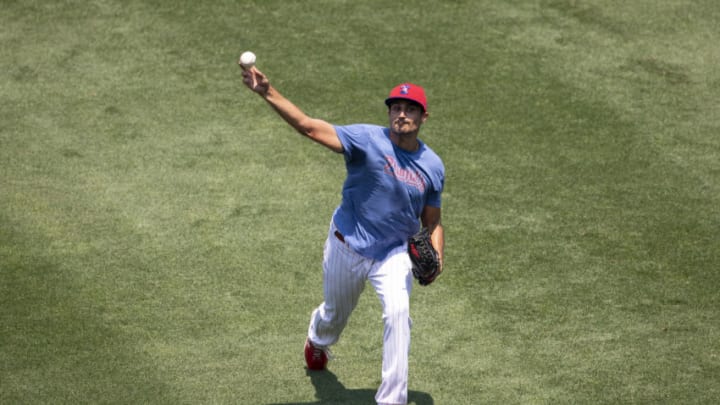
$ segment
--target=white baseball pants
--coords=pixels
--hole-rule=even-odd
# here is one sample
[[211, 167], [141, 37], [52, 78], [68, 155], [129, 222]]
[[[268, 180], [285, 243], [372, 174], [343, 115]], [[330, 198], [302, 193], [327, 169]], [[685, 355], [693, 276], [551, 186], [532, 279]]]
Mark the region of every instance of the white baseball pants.
[[357, 254], [335, 235], [336, 228], [331, 224], [325, 245], [323, 262], [324, 302], [313, 311], [307, 336], [317, 346], [328, 347], [337, 342], [364, 289], [366, 280], [373, 286], [382, 304], [384, 328], [382, 374], [382, 381], [375, 398], [378, 404], [406, 404], [408, 385], [408, 358], [410, 346], [411, 320], [409, 314], [409, 299], [414, 279], [411, 270], [411, 265], [406, 246], [397, 247], [382, 261], [373, 260]]

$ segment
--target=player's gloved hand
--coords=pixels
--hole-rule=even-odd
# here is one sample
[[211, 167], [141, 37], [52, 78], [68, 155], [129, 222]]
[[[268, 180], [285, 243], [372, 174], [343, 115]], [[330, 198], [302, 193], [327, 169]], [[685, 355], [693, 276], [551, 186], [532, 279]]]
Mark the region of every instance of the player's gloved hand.
[[418, 280], [419, 284], [425, 286], [431, 284], [441, 272], [441, 266], [438, 254], [432, 245], [429, 232], [427, 228], [423, 229], [408, 239], [408, 251], [412, 264], [412, 270], [414, 277]]

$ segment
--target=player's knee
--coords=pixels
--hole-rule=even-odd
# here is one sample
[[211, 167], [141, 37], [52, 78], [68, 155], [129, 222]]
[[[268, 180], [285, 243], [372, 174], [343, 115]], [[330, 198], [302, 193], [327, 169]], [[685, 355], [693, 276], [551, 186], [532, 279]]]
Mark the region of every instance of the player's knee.
[[399, 302], [391, 305], [387, 305], [384, 310], [383, 318], [384, 318], [386, 322], [405, 322], [409, 320], [409, 302]]

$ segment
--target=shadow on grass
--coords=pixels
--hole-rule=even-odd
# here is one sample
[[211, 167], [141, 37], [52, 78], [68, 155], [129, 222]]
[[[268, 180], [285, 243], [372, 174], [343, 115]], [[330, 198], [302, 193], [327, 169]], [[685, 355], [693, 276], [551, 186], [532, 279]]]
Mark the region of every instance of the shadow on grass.
[[[306, 370], [306, 375], [310, 377], [311, 382], [315, 388], [318, 400], [313, 402], [293, 402], [269, 404], [267, 405], [330, 405], [375, 404], [375, 390], [371, 389], [347, 389], [337, 378], [335, 374], [327, 370], [319, 372]], [[418, 405], [434, 405], [434, 401], [431, 395], [425, 392], [413, 391], [408, 391], [408, 403]]]

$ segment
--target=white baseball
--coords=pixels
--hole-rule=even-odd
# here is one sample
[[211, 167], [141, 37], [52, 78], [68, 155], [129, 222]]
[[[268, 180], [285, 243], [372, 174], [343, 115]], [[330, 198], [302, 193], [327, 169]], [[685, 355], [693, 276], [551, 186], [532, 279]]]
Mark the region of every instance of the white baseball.
[[249, 51], [248, 51], [241, 53], [240, 59], [240, 63], [242, 66], [246, 68], [250, 68], [255, 65], [256, 60], [256, 56], [253, 52]]

